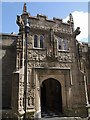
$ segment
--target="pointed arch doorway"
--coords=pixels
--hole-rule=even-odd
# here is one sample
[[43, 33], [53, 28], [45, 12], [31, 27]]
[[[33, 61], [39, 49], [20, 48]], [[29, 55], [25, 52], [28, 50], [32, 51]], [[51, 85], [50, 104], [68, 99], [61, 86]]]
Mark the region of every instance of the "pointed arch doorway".
[[55, 79], [51, 78], [48, 79], [43, 81], [41, 87], [41, 114], [43, 118], [46, 113], [48, 115], [52, 114], [52, 115], [56, 114], [61, 115], [62, 113], [62, 97], [61, 86], [60, 82]]

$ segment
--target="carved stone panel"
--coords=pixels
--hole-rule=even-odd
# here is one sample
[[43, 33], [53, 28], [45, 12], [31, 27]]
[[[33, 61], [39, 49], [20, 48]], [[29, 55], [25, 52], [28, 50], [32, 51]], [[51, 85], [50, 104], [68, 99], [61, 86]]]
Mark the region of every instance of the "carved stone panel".
[[18, 105], [19, 108], [19, 111], [22, 111], [24, 107], [24, 86], [23, 75], [21, 74], [19, 74], [19, 96], [18, 100], [19, 98], [18, 103], [19, 107]]
[[34, 93], [34, 89], [30, 89], [29, 87], [27, 94], [27, 101], [28, 107], [34, 107], [34, 96], [35, 98]]
[[58, 56], [57, 57], [53, 56], [52, 56], [49, 58], [48, 58], [46, 50], [34, 49], [30, 50], [28, 50], [28, 68], [46, 68], [51, 67], [60, 68], [65, 67], [65, 69], [68, 68], [70, 68], [70, 64], [68, 64], [72, 62], [72, 58], [70, 53], [68, 52], [62, 51], [58, 51]]
[[28, 60], [34, 60], [41, 61], [45, 60], [46, 56], [46, 51], [38, 50], [28, 50]]
[[66, 53], [60, 52], [58, 54], [58, 60], [61, 62], [72, 62], [72, 59], [70, 53]]
[[62, 69], [66, 68], [64, 69], [68, 68], [66, 69], [70, 68], [71, 64], [70, 63], [58, 62], [39, 62], [41, 61], [33, 63], [33, 61], [31, 62], [30, 60], [28, 63], [28, 68], [58, 68], [60, 69], [64, 68]]
[[34, 41], [33, 35], [28, 35], [28, 49], [34, 48], [33, 47], [33, 39]]

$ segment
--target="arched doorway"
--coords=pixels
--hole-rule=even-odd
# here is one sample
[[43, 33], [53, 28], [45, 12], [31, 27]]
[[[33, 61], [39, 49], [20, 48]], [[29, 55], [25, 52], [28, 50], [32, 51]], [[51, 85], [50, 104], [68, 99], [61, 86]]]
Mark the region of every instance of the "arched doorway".
[[62, 96], [61, 92], [62, 94], [61, 90], [61, 86], [59, 82], [59, 81], [56, 80], [52, 78], [50, 78], [42, 82], [41, 89], [41, 109], [42, 117], [44, 117], [44, 115], [54, 116], [57, 115], [55, 116], [60, 115], [62, 114]]

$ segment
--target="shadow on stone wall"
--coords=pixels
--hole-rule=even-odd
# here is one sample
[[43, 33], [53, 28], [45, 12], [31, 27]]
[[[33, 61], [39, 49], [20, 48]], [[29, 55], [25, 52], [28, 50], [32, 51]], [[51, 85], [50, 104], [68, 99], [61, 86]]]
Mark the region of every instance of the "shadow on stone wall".
[[6, 46], [2, 45], [2, 109], [11, 109], [11, 102], [12, 88], [13, 87], [12, 84], [12, 78], [13, 72], [15, 69], [16, 64], [15, 66], [16, 62], [16, 41], [13, 41], [11, 45], [10, 46]]

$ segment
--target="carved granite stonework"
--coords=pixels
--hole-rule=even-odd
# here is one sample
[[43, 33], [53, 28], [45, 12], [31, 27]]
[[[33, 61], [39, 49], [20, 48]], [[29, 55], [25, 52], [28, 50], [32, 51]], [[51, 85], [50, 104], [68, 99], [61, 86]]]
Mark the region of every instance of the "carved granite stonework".
[[65, 53], [59, 52], [58, 55], [59, 57], [58, 58], [59, 62], [72, 62], [72, 58], [70, 53]]
[[24, 109], [24, 84], [23, 75], [21, 73], [19, 76], [19, 88], [18, 101], [18, 106], [19, 108], [18, 107], [19, 111], [25, 110]]
[[[79, 43], [76, 38], [80, 33], [80, 28], [78, 27], [74, 31], [74, 22], [72, 14], [69, 15], [69, 20], [65, 24], [62, 19], [54, 18], [50, 20], [44, 15], [39, 14], [33, 18], [27, 11], [27, 7], [24, 3], [23, 9], [23, 13], [17, 17], [16, 21], [19, 27], [19, 31], [18, 35], [13, 34], [7, 35], [9, 34], [2, 34], [2, 48], [2, 72], [3, 70], [2, 79], [2, 89], [3, 87], [2, 98], [4, 111], [3, 112], [3, 116], [14, 119], [15, 118], [20, 120], [23, 119], [32, 119], [33, 117], [37, 119], [45, 116], [45, 114], [53, 116], [54, 118], [53, 114], [59, 117], [61, 116], [80, 117], [86, 117], [87, 115], [86, 103], [90, 103], [90, 90], [89, 86], [90, 82], [90, 44]], [[86, 94], [85, 87], [85, 79], [88, 87], [88, 93]], [[87, 102], [86, 95], [89, 98]], [[49, 114], [45, 111], [50, 111], [50, 114]]]
[[24, 24], [22, 19], [21, 16], [17, 15], [17, 21], [16, 21], [19, 26], [23, 26]]
[[[54, 67], [54, 63], [52, 66], [51, 64], [53, 63], [49, 63], [49, 66], [48, 65], [48, 57], [45, 50], [44, 51], [40, 50], [28, 50], [28, 67], [37, 67], [35, 68], [40, 67], [49, 67], [50, 66]], [[55, 61], [58, 61], [56, 63], [60, 63], [61, 61], [61, 63], [63, 62], [66, 63], [64, 62], [68, 63], [72, 62], [72, 58], [70, 54], [71, 53], [65, 52], [58, 52], [58, 56], [57, 56]], [[54, 56], [49, 56], [52, 62], [52, 59], [54, 59]], [[56, 64], [55, 67], [59, 67], [61, 67]]]
[[34, 60], [39, 61], [45, 61], [46, 57], [46, 51], [38, 50], [39, 49], [35, 50], [28, 50], [28, 60], [32, 61], [32, 60], [36, 61]]
[[61, 68], [65, 69], [69, 69], [68, 68], [70, 69], [70, 63], [60, 62], [42, 62], [38, 61], [40, 62], [36, 61], [35, 63], [33, 62], [28, 62], [28, 68], [50, 68], [48, 67], [52, 68], [54, 68], [52, 67], [63, 69]]
[[34, 96], [35, 98], [34, 94], [34, 90], [32, 89], [28, 89], [27, 97], [28, 101], [28, 107], [33, 108], [34, 108]]
[[32, 48], [33, 48], [33, 46], [34, 36], [32, 35], [28, 35], [28, 40], [27, 47], [28, 45], [28, 50]]

